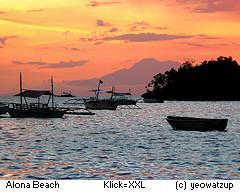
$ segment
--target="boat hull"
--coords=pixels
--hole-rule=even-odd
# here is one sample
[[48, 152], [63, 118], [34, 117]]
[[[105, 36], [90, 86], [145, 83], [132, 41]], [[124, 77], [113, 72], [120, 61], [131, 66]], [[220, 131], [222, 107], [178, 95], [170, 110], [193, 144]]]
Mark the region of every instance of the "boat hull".
[[213, 130], [221, 131], [225, 131], [226, 127], [227, 127], [228, 119], [206, 119], [200, 118], [182, 117], [178, 117], [168, 116], [166, 120], [167, 120], [169, 124], [173, 127], [174, 130], [195, 131], [215, 131]]
[[117, 102], [105, 101], [85, 101], [84, 104], [85, 104], [85, 108], [89, 110], [116, 110], [118, 105], [118, 103]]
[[162, 99], [144, 99], [142, 100], [146, 103], [162, 103], [165, 101]]
[[74, 97], [76, 96], [70, 95], [60, 95], [56, 97], [64, 97], [65, 98]]
[[6, 114], [7, 112], [5, 110], [1, 109], [0, 110], [0, 115]]
[[30, 110], [21, 110], [11, 109], [7, 111], [12, 118], [31, 118], [29, 117], [38, 118], [62, 118], [65, 113], [65, 111], [57, 110], [38, 110], [34, 111]]
[[0, 102], [0, 104], [0, 115], [8, 113], [7, 112], [7, 106], [2, 104], [2, 106]]
[[121, 105], [136, 105], [137, 103], [137, 101], [136, 100], [132, 100], [128, 99], [130, 100], [126, 99], [121, 99], [123, 100], [120, 99], [115, 101], [118, 103], [116, 104]]

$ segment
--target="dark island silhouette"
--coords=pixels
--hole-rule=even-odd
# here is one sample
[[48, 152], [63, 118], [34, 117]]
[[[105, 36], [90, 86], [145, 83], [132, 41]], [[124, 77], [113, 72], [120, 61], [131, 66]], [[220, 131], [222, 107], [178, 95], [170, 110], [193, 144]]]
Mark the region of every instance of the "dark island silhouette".
[[194, 66], [191, 61], [187, 61], [180, 66], [178, 70], [173, 69], [173, 68], [163, 74], [161, 73], [155, 75], [153, 80], [148, 84], [146, 93], [141, 96], [144, 98], [160, 99], [169, 100], [196, 101], [240, 101], [240, 65], [234, 60], [230, 57], [225, 57], [221, 56], [215, 60], [204, 61], [200, 64]]

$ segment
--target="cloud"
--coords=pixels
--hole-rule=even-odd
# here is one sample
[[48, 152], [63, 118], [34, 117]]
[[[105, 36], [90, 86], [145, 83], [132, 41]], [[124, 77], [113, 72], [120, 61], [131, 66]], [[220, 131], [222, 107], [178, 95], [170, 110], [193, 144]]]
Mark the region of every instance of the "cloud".
[[111, 32], [111, 33], [119, 31], [118, 30], [118, 28], [114, 27], [112, 28], [107, 32]]
[[80, 41], [85, 42], [92, 42], [96, 45], [104, 43], [104, 41], [116, 41], [135, 42], [141, 42], [160, 41], [164, 41], [182, 39], [186, 39], [195, 37], [197, 36], [187, 35], [176, 35], [166, 34], [148, 33], [141, 33], [137, 34], [133, 33], [127, 33], [129, 34], [125, 34], [113, 36], [108, 36], [101, 38], [93, 37], [95, 38], [80, 38]]
[[39, 68], [71, 68], [75, 67], [82, 66], [88, 62], [90, 61], [86, 60], [82, 60], [76, 61], [69, 60], [71, 61], [61, 61], [57, 63], [50, 63], [39, 61], [34, 61], [24, 62], [15, 60], [13, 61], [11, 62], [15, 64], [25, 65], [23, 64], [31, 65], [35, 65], [42, 66]]
[[0, 14], [6, 14], [6, 12], [0, 11]]
[[81, 42], [92, 42], [96, 41], [95, 42], [100, 40], [102, 40], [95, 37], [91, 38], [92, 37], [86, 38], [83, 37], [79, 39]]
[[68, 30], [67, 29], [64, 33], [65, 36], [68, 36], [71, 32]]
[[102, 41], [98, 41], [93, 44], [98, 45], [105, 43]]
[[221, 37], [208, 36], [208, 35], [201, 34], [196, 36], [196, 37], [203, 39], [213, 40], [217, 39], [221, 39]]
[[217, 49], [222, 47], [231, 46], [231, 47], [234, 46], [239, 46], [240, 44], [234, 43], [215, 43], [217, 42], [209, 43], [191, 43], [185, 42], [187, 43], [182, 43], [187, 45], [191, 47], [201, 48], [199, 47], [204, 48], [208, 48], [216, 50]]
[[64, 47], [65, 50], [74, 51], [83, 51], [83, 49], [75, 48], [76, 47], [67, 48], [69, 47]]
[[43, 65], [46, 63], [37, 61], [26, 62], [26, 63], [21, 61], [13, 60], [15, 61], [11, 61], [15, 64], [28, 64], [39, 65]]
[[139, 42], [156, 41], [162, 41], [171, 40], [182, 39], [191, 38], [194, 36], [186, 35], [175, 35], [165, 34], [147, 33], [141, 33], [137, 34], [126, 34], [110, 37], [106, 37], [101, 40], [110, 41], [117, 40], [131, 42]]
[[162, 30], [169, 29], [166, 27], [156, 27], [152, 25], [145, 21], [138, 21], [134, 23], [130, 26], [130, 31], [143, 31], [149, 29], [153, 29]]
[[27, 10], [27, 12], [43, 12], [45, 10], [42, 8], [40, 9], [35, 9]]
[[204, 45], [203, 44], [195, 43], [186, 43], [186, 45], [193, 47], [204, 47]]
[[176, 0], [176, 3], [190, 6], [190, 8], [193, 12], [206, 13], [222, 12], [226, 12], [239, 11], [240, 5], [240, 1], [238, 0]]
[[110, 1], [106, 2], [108, 1], [103, 2], [97, 1], [90, 1], [88, 5], [86, 6], [94, 7], [103, 6], [110, 5], [119, 4], [122, 2], [116, 1]]
[[165, 30], [169, 28], [167, 27], [156, 27], [156, 29], [161, 30]]
[[40, 47], [40, 49], [47, 50], [52, 48], [53, 47], [46, 46], [44, 47]]
[[131, 25], [130, 30], [131, 31], [141, 31], [149, 28], [152, 26], [150, 24], [144, 21], [137, 21], [139, 22], [135, 22], [135, 23]]
[[99, 19], [99, 20], [96, 21], [96, 25], [100, 27], [103, 27], [110, 26], [110, 24], [104, 21]]
[[9, 39], [16, 38], [18, 37], [16, 36], [9, 36], [1, 37], [0, 35], [0, 45], [3, 45], [1, 46], [6, 45], [6, 43]]

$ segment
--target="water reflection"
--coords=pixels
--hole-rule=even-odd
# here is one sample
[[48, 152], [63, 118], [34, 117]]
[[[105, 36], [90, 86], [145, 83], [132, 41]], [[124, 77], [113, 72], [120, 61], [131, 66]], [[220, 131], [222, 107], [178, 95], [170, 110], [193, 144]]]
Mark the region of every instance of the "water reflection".
[[[74, 116], [67, 116], [63, 119], [20, 119], [0, 118], [0, 179], [7, 179], [239, 179], [240, 175], [239, 147], [240, 143], [240, 118], [239, 114], [240, 102], [166, 102], [158, 105], [150, 104], [140, 104], [142, 110], [136, 110], [98, 111], [95, 116], [86, 117]], [[191, 132], [173, 131], [167, 122], [163, 121], [167, 115], [182, 115], [189, 116], [221, 118], [225, 117], [229, 118], [228, 132]]]

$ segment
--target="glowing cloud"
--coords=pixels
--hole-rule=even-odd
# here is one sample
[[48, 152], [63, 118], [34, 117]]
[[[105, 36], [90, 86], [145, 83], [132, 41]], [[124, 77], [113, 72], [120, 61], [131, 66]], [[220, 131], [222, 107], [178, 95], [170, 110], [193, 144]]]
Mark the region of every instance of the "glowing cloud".
[[94, 1], [90, 1], [88, 5], [87, 6], [95, 7], [99, 6], [108, 5], [120, 4], [122, 2], [116, 1], [109, 1], [111, 2], [107, 1], [109, 2], [104, 1], [106, 2]]
[[135, 22], [135, 23], [131, 25], [130, 30], [131, 31], [142, 31], [150, 29], [164, 30], [169, 28], [165, 27], [156, 27], [152, 25], [145, 21], [139, 21]]
[[0, 35], [0, 45], [6, 45], [7, 40], [14, 38], [17, 38], [17, 36], [9, 36], [1, 37]]
[[27, 12], [43, 12], [45, 10], [42, 8], [40, 9], [35, 9], [27, 10]]
[[40, 68], [71, 68], [75, 67], [82, 66], [88, 62], [88, 60], [83, 60], [75, 61], [69, 60], [71, 61], [61, 61], [57, 63], [50, 63], [39, 61], [33, 61], [25, 62], [14, 60], [15, 61], [11, 61], [15, 64], [19, 64], [24, 65], [22, 64], [33, 65], [37, 65], [42, 67]]
[[72, 51], [83, 51], [83, 49], [80, 49], [75, 47], [67, 48], [69, 47], [64, 47], [65, 50]]
[[132, 42], [139, 42], [156, 41], [164, 41], [171, 40], [182, 39], [191, 38], [194, 36], [184, 35], [173, 35], [165, 34], [147, 33], [140, 33], [138, 34], [125, 34], [117, 36], [109, 37], [102, 38], [104, 39], [102, 40], [111, 41], [116, 40]]
[[109, 32], [113, 33], [118, 31], [118, 28], [114, 27], [112, 28], [107, 32]]
[[240, 1], [238, 0], [230, 0], [232, 1], [226, 0], [176, 0], [177, 3], [186, 5], [187, 4], [191, 6], [192, 7], [191, 10], [195, 12], [209, 13], [220, 12], [224, 12], [239, 11], [240, 5]]
[[97, 20], [96, 23], [97, 26], [101, 27], [112, 26], [110, 24], [102, 20]]

